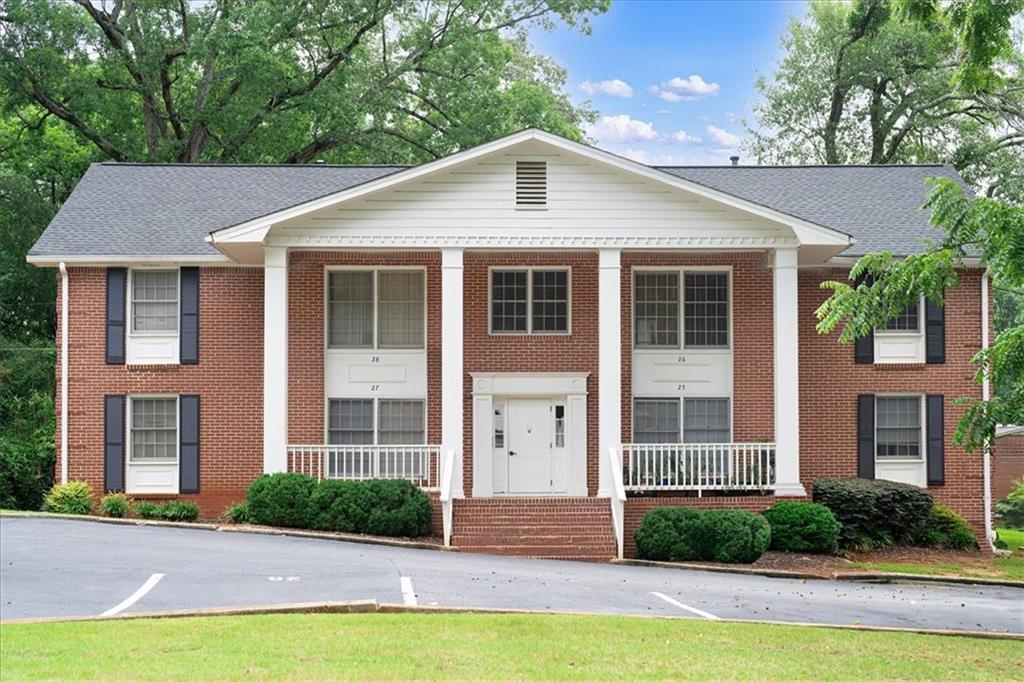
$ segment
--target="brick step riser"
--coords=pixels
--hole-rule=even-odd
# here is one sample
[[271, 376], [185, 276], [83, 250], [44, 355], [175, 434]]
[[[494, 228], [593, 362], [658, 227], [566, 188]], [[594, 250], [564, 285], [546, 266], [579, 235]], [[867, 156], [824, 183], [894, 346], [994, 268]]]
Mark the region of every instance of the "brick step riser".
[[525, 532], [514, 534], [499, 535], [489, 534], [470, 534], [457, 532], [453, 534], [454, 542], [494, 545], [516, 542], [520, 543], [524, 542], [529, 543], [546, 544], [554, 542], [570, 546], [578, 544], [614, 543], [614, 538], [607, 534], [567, 534], [563, 533], [549, 534], [540, 534]]
[[567, 551], [565, 547], [546, 547], [530, 546], [514, 547], [492, 546], [473, 547], [471, 551], [479, 553], [504, 556], [530, 557], [537, 558], [554, 558], [572, 560], [608, 561], [615, 556], [614, 548], [608, 548], [604, 551], [582, 552]]

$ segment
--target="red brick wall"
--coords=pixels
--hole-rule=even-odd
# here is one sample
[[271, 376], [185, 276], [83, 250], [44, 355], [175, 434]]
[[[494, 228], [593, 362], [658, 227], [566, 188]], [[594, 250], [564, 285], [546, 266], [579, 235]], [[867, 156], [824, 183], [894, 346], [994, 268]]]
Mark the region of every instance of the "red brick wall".
[[[587, 487], [591, 495], [596, 493], [598, 483], [597, 462], [597, 423], [598, 319], [597, 254], [577, 253], [465, 253], [464, 261], [464, 493], [471, 497], [473, 476], [473, 447], [472, 438], [473, 410], [470, 372], [589, 372], [587, 387]], [[489, 267], [508, 267], [541, 267], [564, 266], [571, 268], [571, 335], [489, 335]]]
[[829, 294], [819, 286], [823, 280], [847, 278], [846, 270], [802, 270], [799, 277], [800, 353], [800, 429], [801, 479], [808, 492], [813, 479], [825, 476], [854, 477], [857, 472], [856, 402], [858, 394], [901, 392], [945, 395], [945, 485], [928, 487], [937, 501], [951, 506], [972, 523], [981, 538], [983, 531], [983, 501], [982, 456], [979, 452], [967, 453], [953, 445], [953, 432], [965, 409], [952, 403], [955, 398], [961, 396], [981, 397], [981, 388], [972, 381], [975, 371], [969, 360], [981, 346], [980, 270], [961, 271], [961, 285], [947, 293], [945, 309], [946, 329], [946, 362], [942, 364], [872, 365], [854, 364], [852, 344], [838, 344], [835, 333], [825, 336], [816, 333], [814, 312]]
[[[248, 484], [262, 472], [262, 388], [263, 276], [261, 268], [212, 267], [200, 269], [200, 362], [196, 365], [138, 366], [108, 365], [105, 361], [105, 322], [106, 270], [102, 268], [69, 268], [69, 480], [85, 480], [99, 496], [103, 490], [103, 416], [104, 394], [159, 393], [200, 395], [200, 494], [179, 496], [200, 504], [204, 517], [218, 516], [229, 503], [243, 499]], [[60, 413], [58, 408], [57, 441], [59, 458]], [[61, 294], [58, 276], [58, 308]], [[58, 327], [58, 359], [61, 333]]]
[[317, 444], [326, 442], [324, 419], [325, 406], [324, 365], [325, 333], [325, 268], [330, 265], [377, 267], [398, 266], [421, 266], [426, 268], [427, 322], [426, 350], [427, 354], [427, 443], [440, 444], [441, 416], [441, 276], [439, 252], [312, 252], [295, 252], [290, 255], [288, 288], [289, 322], [289, 364], [288, 423], [289, 443], [304, 443]]
[[1024, 477], [1024, 434], [1015, 434], [997, 438], [992, 453], [992, 474], [993, 502], [1005, 499], [1012, 489], [1014, 480]]
[[632, 413], [633, 269], [648, 266], [732, 266], [733, 368], [733, 416], [734, 439], [739, 442], [754, 442], [773, 439], [773, 276], [763, 253], [697, 254], [625, 252], [622, 257], [621, 283], [622, 295], [622, 442], [632, 442]]

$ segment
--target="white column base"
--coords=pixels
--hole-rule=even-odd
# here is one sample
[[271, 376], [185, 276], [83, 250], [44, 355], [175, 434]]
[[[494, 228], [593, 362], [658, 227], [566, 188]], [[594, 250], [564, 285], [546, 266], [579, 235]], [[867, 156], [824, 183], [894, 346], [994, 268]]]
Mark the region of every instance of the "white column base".
[[803, 497], [807, 496], [806, 490], [802, 484], [798, 483], [789, 483], [785, 484], [778, 484], [775, 486], [774, 493], [776, 497]]

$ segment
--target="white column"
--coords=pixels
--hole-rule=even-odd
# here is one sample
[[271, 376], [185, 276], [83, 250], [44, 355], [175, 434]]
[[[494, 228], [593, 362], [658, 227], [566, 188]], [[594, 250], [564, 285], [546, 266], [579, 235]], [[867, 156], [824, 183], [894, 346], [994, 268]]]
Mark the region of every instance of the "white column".
[[[450, 449], [455, 452], [455, 470], [453, 476], [453, 496], [464, 497], [463, 478], [464, 397], [463, 392], [464, 371], [463, 366], [463, 249], [442, 249], [442, 287], [441, 343], [442, 351], [441, 383], [442, 395], [441, 403], [442, 413], [441, 444], [442, 458]], [[481, 457], [490, 453], [476, 453]]]
[[288, 326], [288, 286], [287, 250], [283, 247], [265, 247], [264, 256], [264, 374], [263, 397], [264, 473], [283, 472], [287, 470], [287, 450]]
[[776, 445], [776, 482], [775, 491], [777, 496], [801, 496], [806, 494], [800, 480], [799, 447], [799, 385], [798, 362], [798, 277], [796, 248], [781, 248], [775, 250], [774, 267], [774, 434]]
[[621, 323], [621, 253], [619, 249], [600, 249], [599, 256], [599, 353], [598, 378], [598, 467], [599, 475], [598, 496], [607, 497], [613, 492], [608, 452], [610, 447], [621, 447], [621, 378], [622, 374]]

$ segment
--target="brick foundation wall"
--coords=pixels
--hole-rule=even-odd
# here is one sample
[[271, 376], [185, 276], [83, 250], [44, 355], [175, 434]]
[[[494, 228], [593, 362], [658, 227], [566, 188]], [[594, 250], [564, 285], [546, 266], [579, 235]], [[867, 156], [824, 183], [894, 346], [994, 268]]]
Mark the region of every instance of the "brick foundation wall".
[[[466, 253], [464, 257], [464, 443], [463, 471], [465, 496], [472, 496], [473, 462], [472, 425], [473, 415], [471, 372], [590, 372], [587, 382], [587, 486], [589, 495], [595, 494], [598, 486], [597, 433], [598, 309], [597, 254], [581, 252], [554, 253]], [[528, 267], [570, 267], [571, 311], [571, 334], [493, 335], [489, 334], [489, 267]]]
[[[105, 361], [105, 330], [106, 272], [104, 268], [69, 268], [69, 479], [89, 482], [97, 496], [102, 495], [104, 446], [103, 419], [105, 394], [198, 394], [200, 398], [200, 494], [176, 496], [199, 503], [204, 517], [218, 516], [229, 503], [243, 499], [248, 484], [262, 472], [262, 416], [263, 272], [256, 268], [216, 267], [200, 268], [200, 362], [196, 365], [162, 365], [144, 366], [108, 365]], [[60, 412], [58, 406], [56, 437], [59, 457]], [[59, 359], [61, 331], [56, 333]], [[61, 295], [58, 275], [58, 308]]]
[[439, 252], [345, 252], [311, 251], [290, 253], [288, 288], [289, 321], [288, 338], [289, 350], [288, 427], [289, 443], [321, 444], [326, 442], [325, 422], [325, 273], [328, 266], [363, 266], [369, 268], [395, 266], [420, 266], [426, 269], [427, 324], [426, 339], [427, 382], [426, 411], [427, 444], [439, 444], [441, 436], [441, 275]]

